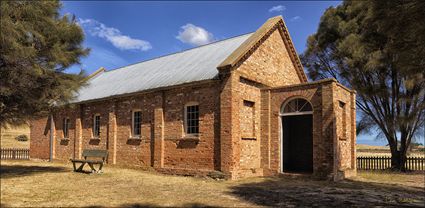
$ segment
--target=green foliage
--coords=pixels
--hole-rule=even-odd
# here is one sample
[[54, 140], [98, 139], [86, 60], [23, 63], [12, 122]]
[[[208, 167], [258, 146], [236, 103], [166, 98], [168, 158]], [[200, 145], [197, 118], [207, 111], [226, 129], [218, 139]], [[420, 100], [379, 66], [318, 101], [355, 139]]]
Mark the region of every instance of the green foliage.
[[29, 140], [27, 136], [28, 135], [20, 135], [15, 138], [17, 141], [28, 141]]
[[[332, 77], [357, 91], [357, 106], [361, 111], [362, 118], [358, 124], [359, 132], [363, 131], [367, 132], [371, 128], [379, 130], [388, 140], [394, 157], [403, 158], [412, 139], [421, 132], [424, 125], [425, 113], [425, 7], [425, 1], [397, 1], [344, 1], [339, 7], [327, 9], [322, 17], [317, 33], [309, 37], [307, 43], [308, 47], [301, 58], [304, 65], [307, 69], [309, 75], [313, 80]], [[397, 142], [401, 142], [400, 148], [397, 148]]]
[[83, 47], [84, 33], [74, 19], [67, 16], [59, 16], [59, 10], [62, 4], [58, 1], [1, 1], [0, 65], [0, 123], [20, 123], [35, 116], [45, 115], [56, 105], [66, 103], [74, 96], [75, 92], [83, 83], [84, 73], [76, 74], [63, 73], [66, 68], [79, 62], [80, 57], [88, 55], [89, 50]]

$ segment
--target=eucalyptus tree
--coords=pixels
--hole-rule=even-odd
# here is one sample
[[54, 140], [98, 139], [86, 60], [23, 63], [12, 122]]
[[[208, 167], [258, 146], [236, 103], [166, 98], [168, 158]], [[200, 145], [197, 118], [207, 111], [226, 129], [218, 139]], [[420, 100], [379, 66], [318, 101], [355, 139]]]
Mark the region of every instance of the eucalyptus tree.
[[425, 1], [405, 1], [345, 1], [335, 8], [328, 8], [321, 18], [317, 32], [309, 37], [307, 41], [307, 48], [301, 58], [310, 78], [314, 80], [332, 77], [357, 91], [357, 107], [360, 111], [361, 118], [357, 125], [359, 132], [375, 129], [388, 141], [392, 156], [392, 168], [403, 170], [409, 146], [414, 139], [423, 138], [425, 110]]

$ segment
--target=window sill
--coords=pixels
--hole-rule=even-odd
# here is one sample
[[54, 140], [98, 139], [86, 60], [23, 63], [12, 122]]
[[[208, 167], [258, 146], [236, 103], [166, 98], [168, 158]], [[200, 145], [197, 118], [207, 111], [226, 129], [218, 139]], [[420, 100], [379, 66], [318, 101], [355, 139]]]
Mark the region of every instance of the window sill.
[[133, 137], [129, 137], [128, 140], [141, 140], [143, 139], [139, 136], [131, 136]]
[[180, 139], [183, 140], [196, 141], [200, 141], [200, 140], [199, 136], [186, 136]]
[[181, 139], [190, 140], [198, 140], [200, 139], [200, 135], [199, 133], [197, 134], [188, 134], [184, 135]]
[[100, 140], [100, 138], [98, 137], [93, 137], [89, 140]]
[[180, 138], [167, 138], [163, 140], [170, 141], [177, 141], [175, 142], [182, 141], [200, 141], [200, 139], [199, 135], [197, 136], [192, 136], [186, 135], [188, 136], [184, 136]]
[[257, 140], [257, 138], [252, 136], [251, 137], [247, 136], [248, 137], [243, 137], [240, 139], [245, 140]]
[[346, 137], [339, 137], [339, 140], [345, 141], [349, 139]]

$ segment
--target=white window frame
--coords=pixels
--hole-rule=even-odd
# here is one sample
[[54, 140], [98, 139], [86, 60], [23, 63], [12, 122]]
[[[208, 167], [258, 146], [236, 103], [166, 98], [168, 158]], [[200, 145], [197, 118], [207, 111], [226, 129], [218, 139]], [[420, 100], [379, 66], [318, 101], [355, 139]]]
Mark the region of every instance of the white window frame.
[[[189, 102], [185, 104], [184, 109], [184, 132], [186, 136], [199, 136], [200, 128], [200, 106], [198, 102]], [[188, 127], [187, 108], [191, 106], [198, 106], [198, 133], [188, 133]]]
[[[286, 101], [281, 107], [279, 115], [282, 116], [302, 115], [314, 114], [313, 113], [313, 106], [308, 99], [307, 99], [303, 97], [296, 96], [296, 97], [291, 98]], [[305, 105], [308, 104], [311, 106], [312, 110], [310, 111], [298, 111], [298, 109], [295, 111], [287, 113], [284, 113], [284, 110], [289, 103], [294, 100], [298, 100], [296, 99], [301, 99], [307, 101]], [[303, 105], [302, 107], [304, 107]]]
[[[101, 124], [100, 126], [101, 118], [100, 114], [94, 114], [93, 117], [93, 121], [92, 132], [93, 138], [100, 138], [100, 130]], [[97, 136], [96, 133], [96, 119], [97, 115], [99, 118], [99, 129], [98, 127], [99, 131], [97, 132], [98, 134]]]
[[[141, 133], [142, 131], [141, 127], [142, 121], [142, 113], [141, 109], [135, 109], [133, 110], [132, 111], [132, 116], [131, 129], [131, 133], [132, 137], [141, 137]], [[134, 130], [135, 124], [135, 117], [134, 117], [136, 112], [140, 112], [140, 121], [139, 125], [140, 133], [138, 134], [135, 133], [135, 128]]]

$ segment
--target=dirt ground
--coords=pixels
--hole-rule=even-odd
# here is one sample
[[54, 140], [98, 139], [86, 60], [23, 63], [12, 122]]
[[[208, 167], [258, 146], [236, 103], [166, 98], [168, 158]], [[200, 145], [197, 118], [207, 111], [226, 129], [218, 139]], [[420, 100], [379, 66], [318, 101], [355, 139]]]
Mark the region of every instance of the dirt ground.
[[85, 174], [72, 172], [71, 164], [53, 163], [38, 161], [1, 161], [0, 171], [1, 181], [1, 206], [48, 207], [56, 206], [77, 207], [162, 207], [166, 206], [203, 207], [274, 207], [278, 206], [291, 207], [299, 206], [338, 207], [388, 206], [392, 207], [409, 206], [423, 207], [425, 202], [424, 174], [412, 173], [407, 174], [383, 172], [360, 172], [356, 178], [340, 182], [322, 181], [314, 180], [307, 176], [286, 175], [279, 177], [252, 178], [234, 181], [218, 181], [208, 178], [187, 177], [164, 175], [153, 172], [132, 169], [128, 169], [106, 166], [103, 174]]

